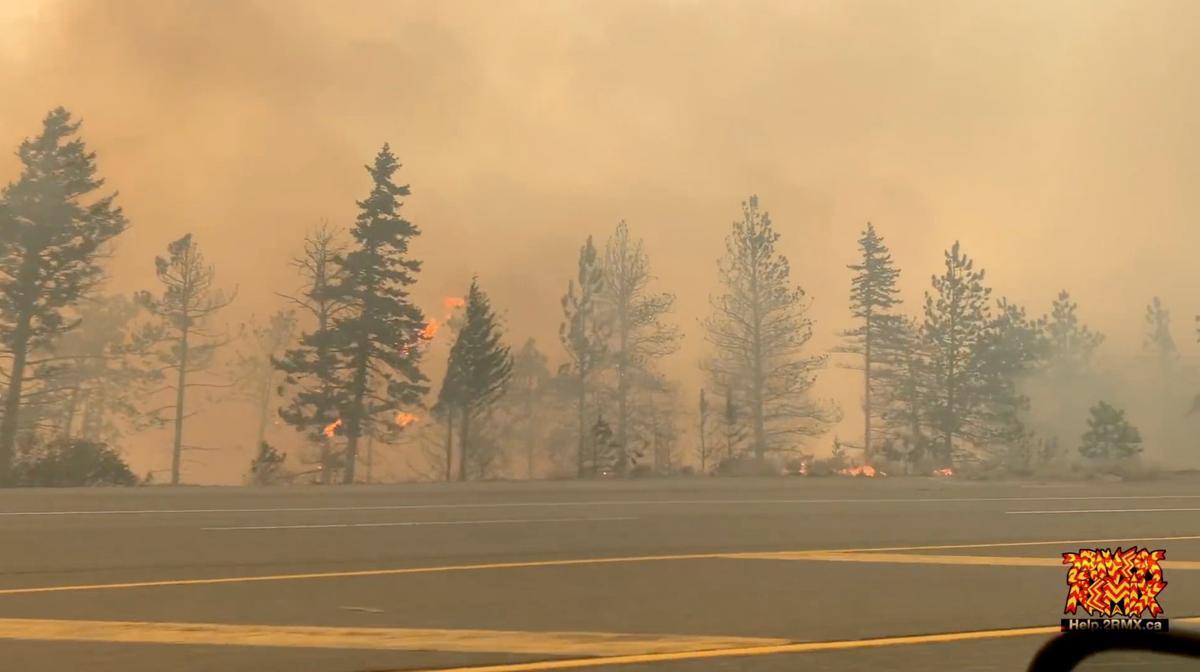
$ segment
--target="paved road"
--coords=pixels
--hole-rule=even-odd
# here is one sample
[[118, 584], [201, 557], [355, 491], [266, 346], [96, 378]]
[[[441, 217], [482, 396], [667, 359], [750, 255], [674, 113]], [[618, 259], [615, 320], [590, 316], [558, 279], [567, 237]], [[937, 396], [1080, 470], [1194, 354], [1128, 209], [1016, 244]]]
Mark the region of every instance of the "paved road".
[[457, 669], [506, 672], [592, 667], [603, 672], [695, 672], [715, 670], [1017, 670], [1047, 637], [1061, 611], [1067, 587], [1058, 554], [1082, 546], [1138, 543], [1168, 550], [1163, 605], [1177, 624], [1200, 611], [1200, 482], [1194, 479], [1131, 484], [980, 484], [947, 479], [700, 480], [260, 489], [214, 488], [0, 492], [0, 659], [8, 670], [116, 672], [179, 670], [326, 672]]

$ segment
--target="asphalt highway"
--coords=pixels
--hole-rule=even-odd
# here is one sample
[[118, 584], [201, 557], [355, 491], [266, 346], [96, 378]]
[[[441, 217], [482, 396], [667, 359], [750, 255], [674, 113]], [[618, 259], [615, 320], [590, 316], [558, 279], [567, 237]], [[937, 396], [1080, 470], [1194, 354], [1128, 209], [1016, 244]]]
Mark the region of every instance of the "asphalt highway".
[[1087, 484], [976, 483], [950, 478], [895, 479], [819, 478], [507, 483], [344, 487], [18, 490], [0, 492], [0, 668], [33, 672], [75, 670], [95, 672], [197, 671], [379, 672], [383, 670], [509, 672], [568, 669], [640, 672], [831, 670], [1019, 670], [1057, 628], [1068, 588], [1060, 553], [1086, 547], [1144, 546], [1167, 549], [1161, 602], [1175, 629], [1200, 615], [1200, 480], [1180, 477], [1152, 482]]

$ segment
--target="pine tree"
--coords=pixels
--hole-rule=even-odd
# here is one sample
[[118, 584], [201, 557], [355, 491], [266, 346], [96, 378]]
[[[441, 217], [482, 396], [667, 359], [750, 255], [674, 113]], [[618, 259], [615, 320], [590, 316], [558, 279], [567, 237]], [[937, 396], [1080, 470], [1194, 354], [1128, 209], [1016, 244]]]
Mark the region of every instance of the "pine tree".
[[1155, 411], [1151, 414], [1158, 416], [1150, 419], [1155, 430], [1152, 440], [1169, 443], [1173, 440], [1186, 440], [1181, 436], [1176, 439], [1172, 436], [1172, 429], [1175, 424], [1176, 409], [1181, 400], [1177, 399], [1177, 384], [1181, 371], [1179, 353], [1171, 332], [1170, 313], [1156, 295], [1147, 306], [1145, 314], [1146, 331], [1144, 338], [1143, 347], [1147, 354], [1155, 360], [1155, 386], [1149, 393], [1153, 395]]
[[933, 293], [925, 292], [923, 335], [930, 358], [929, 366], [930, 382], [929, 409], [933, 428], [940, 437], [936, 455], [942, 466], [951, 466], [956, 438], [978, 441], [987, 399], [985, 372], [982, 368], [980, 354], [992, 320], [989, 304], [990, 289], [984, 286], [984, 271], [975, 269], [973, 261], [964, 254], [957, 241], [945, 254], [945, 272], [932, 278]]
[[512, 374], [512, 359], [509, 347], [502, 344], [502, 336], [497, 317], [493, 312], [489, 298], [479, 287], [477, 278], [473, 278], [467, 295], [465, 320], [451, 349], [446, 380], [452, 381], [453, 396], [446, 399], [458, 413], [460, 454], [459, 465], [459, 480], [467, 480], [467, 464], [472, 455], [472, 421], [487, 413], [504, 392]]
[[341, 276], [338, 284], [330, 289], [332, 296], [347, 307], [332, 320], [329, 331], [329, 352], [335, 367], [346, 370], [348, 379], [347, 398], [340, 420], [347, 440], [343, 482], [354, 483], [360, 437], [387, 432], [394, 424], [394, 414], [400, 407], [417, 406], [427, 389], [427, 379], [418, 366], [422, 349], [418, 347], [427, 323], [421, 310], [411, 300], [409, 288], [415, 281], [422, 264], [409, 256], [409, 245], [420, 230], [400, 215], [401, 197], [410, 194], [408, 185], [397, 185], [392, 179], [400, 164], [386, 143], [367, 169], [374, 185], [368, 197], [358, 203], [359, 213], [350, 233], [354, 243], [348, 254], [338, 260]]
[[593, 375], [600, 369], [607, 354], [607, 342], [611, 332], [610, 325], [601, 313], [604, 284], [603, 271], [591, 235], [580, 250], [576, 279], [569, 281], [567, 291], [561, 302], [564, 318], [559, 331], [560, 340], [570, 360], [565, 369], [573, 375], [576, 391], [577, 435], [577, 476], [582, 477], [586, 471], [584, 465], [588, 435], [587, 414], [588, 394]]
[[732, 388], [748, 413], [751, 445], [756, 460], [762, 461], [768, 451], [794, 449], [796, 440], [820, 433], [834, 416], [810, 398], [809, 392], [815, 380], [815, 372], [824, 365], [826, 357], [804, 355], [804, 348], [812, 334], [812, 322], [807, 315], [808, 305], [804, 290], [790, 284], [790, 267], [786, 258], [774, 249], [779, 238], [767, 213], [759, 210], [757, 197], [753, 196], [743, 204], [742, 220], [734, 223], [726, 242], [726, 253], [718, 266], [724, 292], [710, 301], [714, 313], [702, 323], [716, 352], [704, 365], [715, 386]]
[[930, 453], [931, 443], [928, 427], [930, 416], [931, 381], [929, 349], [921, 334], [921, 325], [911, 318], [899, 318], [899, 341], [889, 344], [893, 349], [886, 355], [895, 365], [883, 370], [879, 374], [881, 388], [878, 400], [883, 418], [883, 441], [890, 459], [903, 461], [907, 469]]
[[1071, 378], [1083, 372], [1088, 366], [1095, 351], [1102, 343], [1104, 339], [1103, 335], [1093, 331], [1081, 323], [1077, 314], [1077, 304], [1071, 300], [1070, 294], [1065, 290], [1061, 290], [1052, 304], [1051, 314], [1043, 320], [1048, 341], [1047, 361], [1055, 376]]
[[453, 359], [453, 350], [447, 355], [447, 363], [436, 402], [432, 410], [435, 416], [445, 422], [445, 436], [443, 444], [444, 462], [444, 480], [448, 482], [453, 478], [454, 438], [455, 425], [458, 418], [456, 414], [461, 402], [462, 393], [458, 370]]
[[292, 260], [292, 266], [300, 272], [303, 281], [298, 296], [283, 296], [299, 308], [313, 326], [312, 330], [302, 333], [297, 344], [272, 361], [273, 366], [284, 373], [285, 379], [278, 392], [290, 391], [290, 398], [278, 412], [282, 420], [307, 436], [319, 447], [320, 483], [328, 484], [338, 461], [331, 447], [331, 438], [324, 430], [337, 422], [341, 409], [348, 405], [345, 392], [349, 385], [347, 371], [332, 354], [333, 336], [331, 329], [335, 319], [345, 311], [348, 303], [333, 290], [343, 282], [338, 260], [345, 252], [326, 222], [306, 234], [302, 254]]
[[605, 303], [610, 314], [614, 342], [609, 353], [616, 376], [616, 416], [615, 443], [617, 447], [617, 470], [623, 473], [629, 468], [630, 432], [634, 419], [633, 389], [639, 378], [654, 377], [654, 361], [677, 350], [681, 335], [676, 327], [663, 323], [662, 318], [673, 309], [675, 296], [665, 293], [650, 293], [648, 287], [653, 278], [642, 241], [631, 238], [627, 225], [623, 220], [606, 243], [602, 274]]
[[1125, 459], [1141, 452], [1141, 436], [1137, 429], [1125, 419], [1125, 412], [1101, 401], [1089, 409], [1088, 428], [1083, 435], [1079, 449], [1080, 455], [1090, 459]]
[[527, 479], [532, 479], [534, 474], [534, 460], [541, 433], [539, 411], [541, 399], [546, 392], [546, 386], [550, 378], [550, 372], [547, 365], [548, 359], [538, 348], [534, 339], [530, 337], [513, 357], [512, 377], [506, 397], [514, 407], [522, 427], [522, 431], [526, 466], [525, 475]]
[[[454, 434], [455, 424], [458, 418], [456, 414], [461, 402], [462, 391], [460, 387], [459, 373], [452, 360], [455, 352], [451, 349], [447, 356], [447, 363], [438, 395], [437, 401], [432, 410], [435, 417], [445, 422], [445, 437], [443, 442], [444, 480], [448, 482], [453, 479]], [[446, 327], [451, 330], [451, 340], [457, 340], [464, 319], [460, 314], [446, 321]], [[461, 307], [465, 307], [466, 297], [452, 302]]]
[[861, 258], [860, 262], [846, 267], [855, 272], [852, 282], [850, 298], [851, 313], [859, 323], [856, 327], [841, 334], [846, 342], [838, 351], [862, 355], [863, 374], [864, 460], [869, 463], [873, 456], [873, 425], [880, 411], [872, 402], [882, 373], [896, 362], [890, 357], [902, 337], [900, 318], [891, 311], [900, 303], [896, 284], [900, 271], [894, 267], [890, 251], [869, 222], [858, 242]]
[[78, 325], [73, 309], [103, 278], [99, 262], [106, 245], [128, 226], [121, 209], [114, 204], [115, 195], [94, 196], [105, 182], [96, 175], [95, 156], [76, 135], [80, 126], [61, 106], [45, 115], [40, 136], [23, 141], [16, 152], [22, 166], [20, 177], [0, 191], [0, 343], [11, 356], [0, 424], [0, 486], [9, 480], [23, 403], [28, 395], [29, 369], [38, 364], [30, 359], [31, 353], [51, 345], [55, 339]]
[[206, 328], [205, 323], [216, 313], [230, 304], [236, 296], [236, 290], [229, 295], [214, 287], [215, 268], [207, 262], [190, 233], [167, 245], [168, 256], [155, 258], [156, 277], [162, 286], [162, 296], [154, 297], [148, 290], [138, 294], [139, 302], [161, 320], [159, 327], [162, 341], [166, 347], [158, 351], [158, 358], [164, 368], [175, 372], [175, 382], [169, 386], [175, 394], [170, 420], [174, 426], [172, 449], [171, 485], [180, 484], [184, 421], [188, 417], [186, 391], [198, 387], [229, 387], [218, 383], [194, 382], [191, 378], [211, 365], [215, 351], [227, 343], [224, 338]]
[[1028, 318], [1025, 309], [1002, 298], [997, 304], [995, 316], [989, 325], [976, 355], [981, 384], [981, 405], [979, 421], [976, 425], [974, 436], [976, 440], [1005, 444], [1014, 449], [1018, 449], [1025, 444], [1021, 441], [1025, 431], [1019, 415], [1028, 408], [1028, 399], [1018, 391], [1018, 383], [1041, 367], [1049, 351], [1044, 326], [1040, 320]]
[[1143, 346], [1157, 361], [1165, 379], [1178, 359], [1178, 350], [1171, 334], [1170, 313], [1163, 305], [1158, 297], [1153, 297], [1152, 302], [1147, 305], [1145, 317], [1146, 327], [1146, 333]]

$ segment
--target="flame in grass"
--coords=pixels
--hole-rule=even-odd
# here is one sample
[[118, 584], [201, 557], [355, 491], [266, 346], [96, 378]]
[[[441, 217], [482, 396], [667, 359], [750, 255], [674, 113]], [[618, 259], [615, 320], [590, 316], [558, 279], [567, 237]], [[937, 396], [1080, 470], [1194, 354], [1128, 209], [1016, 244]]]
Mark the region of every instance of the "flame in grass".
[[954, 476], [954, 472], [952, 468], [945, 468], [935, 469], [932, 473], [933, 476], [938, 476], [947, 477]]
[[838, 471], [838, 474], [844, 476], [857, 476], [868, 477], [887, 476], [884, 472], [879, 471], [870, 465], [863, 465], [844, 468]]
[[418, 415], [406, 412], [398, 412], [395, 416], [395, 421], [398, 427], [402, 429], [417, 422], [419, 419]]
[[323, 435], [328, 438], [333, 438], [339, 428], [343, 426], [342, 419], [338, 419], [324, 427], [323, 431]]

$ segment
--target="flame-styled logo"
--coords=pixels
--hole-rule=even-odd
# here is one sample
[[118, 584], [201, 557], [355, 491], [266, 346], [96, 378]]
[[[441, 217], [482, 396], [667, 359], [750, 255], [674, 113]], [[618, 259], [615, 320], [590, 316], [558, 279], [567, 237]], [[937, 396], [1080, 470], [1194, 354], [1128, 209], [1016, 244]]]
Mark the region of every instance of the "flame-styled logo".
[[1080, 607], [1090, 616], [1121, 616], [1136, 618], [1148, 613], [1152, 618], [1164, 612], [1157, 598], [1167, 584], [1163, 579], [1163, 572], [1160, 562], [1165, 559], [1165, 550], [1150, 550], [1134, 546], [1127, 549], [1081, 549], [1077, 552], [1062, 553], [1063, 565], [1070, 565], [1067, 582], [1069, 588], [1064, 613], [1075, 614]]

